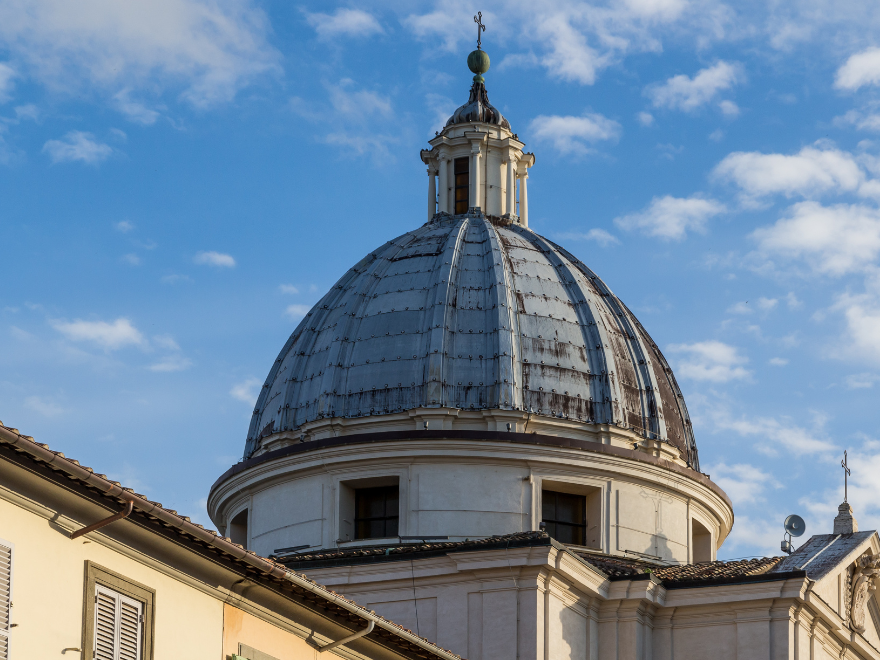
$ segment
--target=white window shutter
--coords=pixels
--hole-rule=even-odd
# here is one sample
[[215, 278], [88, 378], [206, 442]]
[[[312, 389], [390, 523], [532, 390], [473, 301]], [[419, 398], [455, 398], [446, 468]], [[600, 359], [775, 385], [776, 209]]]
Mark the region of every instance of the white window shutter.
[[12, 565], [12, 549], [0, 543], [0, 660], [9, 660], [10, 656], [9, 649], [9, 639], [11, 607]]
[[96, 585], [95, 614], [95, 621], [94, 660], [116, 660], [118, 646], [116, 642], [116, 624], [118, 608], [118, 594], [100, 585]]
[[120, 596], [119, 656], [117, 660], [141, 660], [142, 631], [143, 621], [143, 603], [124, 596]]
[[94, 660], [141, 660], [143, 629], [143, 603], [123, 595], [102, 585], [96, 585], [94, 655]]

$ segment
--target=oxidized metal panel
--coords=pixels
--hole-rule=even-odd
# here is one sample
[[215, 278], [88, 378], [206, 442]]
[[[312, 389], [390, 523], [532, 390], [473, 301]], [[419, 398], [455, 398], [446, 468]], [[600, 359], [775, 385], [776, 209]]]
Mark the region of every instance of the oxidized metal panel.
[[252, 454], [261, 438], [275, 432], [295, 430], [315, 418], [379, 415], [418, 407], [503, 408], [594, 423], [612, 423], [677, 446], [698, 469], [696, 447], [683, 398], [664, 357], [633, 315], [594, 273], [562, 248], [518, 225], [496, 226], [480, 215], [443, 216], [376, 249], [348, 271], [299, 324], [274, 364], [259, 397], [249, 433], [246, 455]]

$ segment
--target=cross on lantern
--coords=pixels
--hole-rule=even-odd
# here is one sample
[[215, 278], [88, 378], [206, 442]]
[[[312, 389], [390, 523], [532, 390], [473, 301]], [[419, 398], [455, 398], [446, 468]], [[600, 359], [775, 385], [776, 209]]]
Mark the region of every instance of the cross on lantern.
[[847, 450], [844, 453], [844, 458], [841, 462], [841, 466], [844, 470], [845, 480], [845, 492], [844, 503], [848, 503], [848, 478], [851, 474], [851, 471], [847, 463]]
[[478, 13], [474, 18], [475, 23], [478, 25], [478, 50], [482, 49], [481, 48], [481, 31], [485, 33], [485, 27], [481, 21], [482, 17], [482, 13], [478, 11]]

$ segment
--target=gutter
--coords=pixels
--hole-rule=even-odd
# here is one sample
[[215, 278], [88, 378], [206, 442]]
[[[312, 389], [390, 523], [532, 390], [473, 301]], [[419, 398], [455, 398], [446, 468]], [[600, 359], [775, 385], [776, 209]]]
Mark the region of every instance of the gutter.
[[206, 544], [256, 569], [266, 576], [281, 581], [286, 580], [331, 602], [365, 620], [373, 622], [381, 628], [437, 657], [447, 660], [463, 660], [459, 656], [436, 646], [332, 592], [256, 554], [174, 514], [158, 505], [134, 494], [119, 485], [97, 475], [89, 468], [82, 467], [9, 428], [0, 425], [0, 443], [10, 445], [71, 476], [97, 489], [109, 497], [117, 498], [141, 512], [153, 516], [168, 526], [178, 529]]

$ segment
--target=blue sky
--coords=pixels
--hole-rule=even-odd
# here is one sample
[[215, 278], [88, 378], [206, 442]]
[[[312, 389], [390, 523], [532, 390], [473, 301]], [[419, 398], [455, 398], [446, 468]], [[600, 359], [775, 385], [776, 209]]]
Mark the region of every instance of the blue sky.
[[418, 152], [455, 107], [466, 100], [470, 77], [464, 62], [475, 41], [474, 12], [482, 10], [492, 68], [486, 76], [490, 97], [537, 158], [529, 179], [530, 223], [535, 230], [563, 244], [594, 269], [634, 311], [672, 362], [693, 416], [703, 469], [731, 495], [738, 515], [735, 530], [721, 552], [726, 558], [778, 552], [783, 517], [796, 511], [807, 519], [809, 533], [827, 533], [843, 493], [839, 459], [847, 448], [853, 473], [850, 497], [863, 530], [880, 526], [880, 418], [880, 51], [873, 40], [880, 25], [880, 7], [854, 2], [735, 3], [692, 0], [470, 4], [452, 1], [342, 5], [216, 0], [109, 1], [7, 0], [0, 4], [0, 239], [4, 248], [0, 295], [0, 420], [206, 524], [205, 494], [215, 478], [240, 457], [256, 392], [283, 343], [310, 305], [370, 249], [423, 223], [427, 179]]

